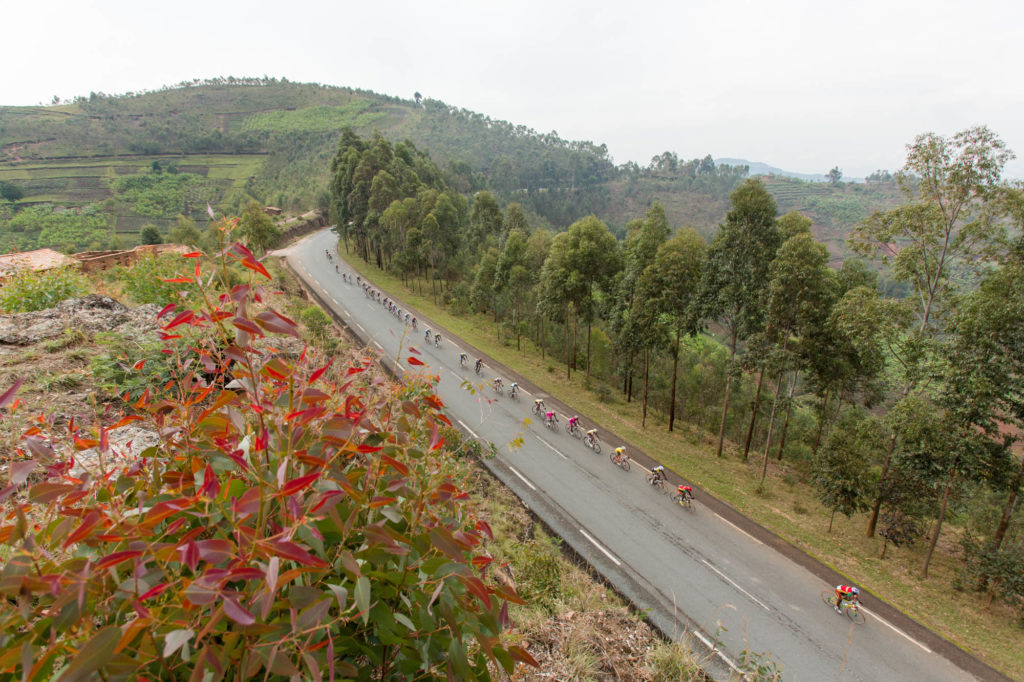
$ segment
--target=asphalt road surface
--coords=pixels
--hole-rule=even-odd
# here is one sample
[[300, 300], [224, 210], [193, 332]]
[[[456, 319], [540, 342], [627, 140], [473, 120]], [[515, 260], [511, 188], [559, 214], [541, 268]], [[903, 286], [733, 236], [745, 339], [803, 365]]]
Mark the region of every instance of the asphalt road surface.
[[[699, 491], [694, 512], [685, 511], [645, 481], [646, 469], [634, 460], [628, 473], [610, 461], [607, 440], [599, 456], [562, 429], [551, 431], [529, 413], [537, 392], [523, 392], [518, 403], [496, 394], [488, 384], [496, 375], [504, 378], [506, 387], [512, 382], [508, 369], [487, 365], [479, 377], [473, 372], [474, 351], [421, 318], [415, 333], [354, 284], [345, 284], [335, 268], [354, 274], [336, 254], [336, 235], [324, 229], [288, 249], [288, 261], [316, 295], [359, 336], [392, 364], [400, 353], [399, 372], [419, 370], [405, 363], [410, 345], [422, 351], [417, 357], [441, 377], [437, 390], [452, 418], [474, 437], [497, 444], [498, 456], [486, 464], [577, 552], [669, 635], [693, 637], [697, 646], [718, 649], [707, 664], [713, 674], [736, 669], [744, 652], [767, 652], [788, 680], [969, 680], [975, 678], [929, 648], [926, 644], [867, 609], [865, 625], [856, 625], [821, 602], [820, 592], [833, 586], [701, 504]], [[425, 328], [441, 331], [441, 348], [424, 343]], [[466, 367], [460, 367], [459, 355], [463, 348], [470, 357]], [[516, 437], [524, 439], [520, 448], [508, 447]]]

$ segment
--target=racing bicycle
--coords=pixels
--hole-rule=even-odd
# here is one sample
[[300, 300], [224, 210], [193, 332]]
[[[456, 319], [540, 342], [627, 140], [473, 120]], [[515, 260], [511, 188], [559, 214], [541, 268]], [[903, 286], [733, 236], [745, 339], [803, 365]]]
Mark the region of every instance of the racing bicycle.
[[629, 471], [630, 467], [630, 460], [628, 456], [625, 452], [620, 452], [613, 450], [610, 454], [610, 458], [612, 462], [620, 467], [625, 471]]
[[[858, 602], [844, 599], [840, 607], [844, 614], [854, 623], [860, 625], [864, 624], [866, 620], [862, 607]], [[836, 597], [834, 589], [826, 589], [821, 592], [821, 600], [831, 608], [835, 608]]]

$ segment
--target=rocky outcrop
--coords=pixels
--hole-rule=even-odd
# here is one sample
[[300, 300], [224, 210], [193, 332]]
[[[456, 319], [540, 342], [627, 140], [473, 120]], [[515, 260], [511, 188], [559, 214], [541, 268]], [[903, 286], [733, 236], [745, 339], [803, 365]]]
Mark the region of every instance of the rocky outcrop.
[[7, 315], [0, 315], [0, 344], [15, 345], [26, 345], [61, 336], [67, 329], [79, 329], [88, 333], [112, 331], [135, 337], [154, 333], [158, 328], [156, 317], [161, 307], [152, 304], [129, 308], [109, 297], [96, 294], [90, 294], [81, 298], [62, 301], [52, 308], [40, 311]]

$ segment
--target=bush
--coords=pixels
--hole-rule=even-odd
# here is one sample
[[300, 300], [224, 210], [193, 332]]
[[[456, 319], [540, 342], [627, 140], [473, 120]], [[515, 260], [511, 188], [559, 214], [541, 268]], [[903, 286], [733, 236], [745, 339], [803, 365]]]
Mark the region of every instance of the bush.
[[192, 265], [192, 261], [184, 261], [179, 255], [165, 254], [156, 256], [143, 257], [128, 268], [118, 268], [116, 272], [119, 280], [123, 283], [124, 292], [137, 303], [142, 304], [152, 303], [162, 305], [170, 303], [197, 305], [198, 288], [194, 282], [168, 281], [166, 280], [182, 279]]
[[142, 227], [140, 234], [140, 240], [142, 245], [150, 245], [161, 244], [163, 241], [162, 236], [157, 226], [150, 224]]
[[322, 342], [327, 340], [330, 335], [329, 331], [331, 327], [331, 319], [318, 305], [310, 305], [303, 309], [300, 315], [300, 319], [307, 328], [314, 338]]
[[[511, 589], [488, 578], [489, 555], [481, 551], [491, 529], [467, 513], [464, 494], [449, 474], [448, 452], [438, 428], [447, 421], [429, 382], [391, 388], [365, 376], [370, 359], [336, 371], [310, 351], [293, 360], [270, 349], [255, 352], [251, 342], [264, 334], [298, 337], [296, 323], [257, 303], [254, 273], [250, 281], [227, 292], [209, 292], [210, 305], [166, 321], [166, 360], [174, 379], [133, 403], [138, 412], [100, 429], [68, 424], [75, 449], [96, 448], [105, 454], [81, 482], [64, 476], [70, 463], [52, 423], [44, 419], [22, 438], [10, 476], [16, 484], [43, 478], [15, 497], [19, 517], [0, 527], [6, 561], [0, 591], [0, 651], [8, 675], [40, 678], [115, 679], [321, 678], [325, 676], [365, 679], [487, 679], [498, 665], [511, 675], [516, 661], [534, 662], [524, 649], [501, 642], [507, 600], [521, 601]], [[110, 451], [106, 433], [140, 420], [161, 434], [160, 445], [127, 462]], [[248, 250], [236, 244], [230, 254], [252, 273], [263, 271]], [[175, 338], [186, 325], [196, 332], [191, 342]], [[230, 376], [242, 383], [236, 391], [224, 388]]]
[[0, 311], [7, 313], [15, 313], [37, 311], [52, 307], [62, 300], [83, 296], [88, 292], [86, 280], [77, 270], [65, 267], [41, 272], [29, 270], [21, 271], [5, 282], [0, 290]]

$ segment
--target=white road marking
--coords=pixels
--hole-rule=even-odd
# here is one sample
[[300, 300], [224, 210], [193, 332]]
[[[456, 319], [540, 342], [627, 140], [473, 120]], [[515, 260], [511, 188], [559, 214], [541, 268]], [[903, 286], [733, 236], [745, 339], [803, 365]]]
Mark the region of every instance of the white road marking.
[[581, 527], [579, 532], [612, 561], [618, 566], [621, 566], [621, 561], [617, 558], [608, 550], [599, 543]]
[[479, 438], [475, 432], [464, 422], [460, 419], [457, 419], [458, 423], [464, 427], [474, 438]]
[[766, 610], [771, 610], [769, 607], [759, 600], [753, 595], [738, 584], [721, 571], [704, 559], [700, 560], [713, 571], [753, 601]]
[[738, 666], [728, 657], [715, 646], [713, 642], [704, 635], [699, 630], [695, 629], [691, 631], [712, 653], [716, 655], [728, 665], [732, 668], [734, 672], [741, 672]]
[[340, 305], [338, 301], [333, 297], [331, 297], [331, 299], [335, 305]]
[[357, 322], [356, 325], [360, 330], [364, 332], [366, 331], [364, 327]]
[[918, 646], [926, 652], [929, 653], [933, 652], [925, 645], [901, 630], [878, 615], [861, 606], [859, 609], [870, 615], [909, 641]]
[[509, 469], [519, 478], [531, 489], [536, 491], [537, 489], [532, 483], [513, 467], [509, 465]]
[[649, 474], [652, 470], [648, 469], [641, 464], [631, 458], [629, 458], [631, 462]]
[[539, 437], [537, 437], [537, 440], [544, 445], [564, 459], [568, 460], [568, 457]]
[[382, 351], [384, 350], [380, 343], [376, 341], [373, 341], [374, 345], [375, 345]]
[[760, 545], [763, 545], [764, 543], [740, 528], [734, 524], [730, 522], [720, 515], [715, 512], [715, 516], [725, 523], [732, 527], [739, 532], [755, 542]]

